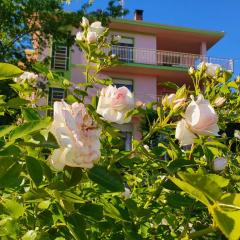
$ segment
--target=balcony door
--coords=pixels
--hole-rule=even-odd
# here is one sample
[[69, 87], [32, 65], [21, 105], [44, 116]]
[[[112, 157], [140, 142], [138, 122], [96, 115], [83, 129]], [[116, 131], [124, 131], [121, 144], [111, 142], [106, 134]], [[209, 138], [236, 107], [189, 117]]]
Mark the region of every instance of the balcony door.
[[121, 38], [118, 44], [113, 46], [112, 49], [113, 54], [116, 54], [121, 61], [126, 62], [133, 62], [133, 57], [134, 43], [134, 39], [132, 38], [125, 37], [121, 37]]

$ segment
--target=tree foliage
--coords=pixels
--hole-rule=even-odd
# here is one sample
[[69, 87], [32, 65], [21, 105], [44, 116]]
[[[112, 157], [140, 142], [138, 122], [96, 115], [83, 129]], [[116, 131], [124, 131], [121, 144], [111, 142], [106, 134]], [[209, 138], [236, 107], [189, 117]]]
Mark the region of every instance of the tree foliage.
[[15, 62], [18, 60], [25, 60], [24, 49], [27, 48], [31, 48], [31, 44], [32, 35], [36, 33], [39, 38], [39, 47], [44, 48], [47, 40], [53, 37], [56, 42], [64, 41], [69, 45], [73, 44], [74, 40], [74, 36], [72, 34], [72, 28], [79, 28], [82, 16], [89, 16], [92, 21], [98, 19], [102, 21], [105, 24], [109, 23], [111, 17], [118, 17], [127, 13], [127, 10], [123, 10], [116, 0], [111, 0], [106, 10], [99, 10], [91, 12], [88, 12], [89, 7], [93, 4], [91, 1], [81, 5], [76, 12], [68, 12], [64, 11], [63, 6], [64, 1], [60, 0], [10, 0], [0, 0], [0, 61], [9, 62], [7, 61]]

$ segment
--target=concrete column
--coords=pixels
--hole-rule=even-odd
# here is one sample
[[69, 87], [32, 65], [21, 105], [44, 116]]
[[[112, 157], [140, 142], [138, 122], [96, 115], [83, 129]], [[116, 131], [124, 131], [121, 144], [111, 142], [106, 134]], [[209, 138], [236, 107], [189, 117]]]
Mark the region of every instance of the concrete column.
[[207, 47], [206, 42], [201, 42], [200, 50], [200, 54], [204, 56], [208, 55], [207, 54]]

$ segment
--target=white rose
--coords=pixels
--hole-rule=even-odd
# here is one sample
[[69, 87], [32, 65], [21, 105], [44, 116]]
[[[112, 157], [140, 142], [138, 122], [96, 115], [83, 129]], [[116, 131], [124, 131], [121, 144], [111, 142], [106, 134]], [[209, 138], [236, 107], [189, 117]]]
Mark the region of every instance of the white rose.
[[84, 40], [84, 36], [83, 32], [77, 32], [75, 40], [76, 39], [78, 41], [83, 41]]
[[214, 102], [215, 106], [218, 107], [222, 106], [226, 100], [224, 97], [217, 97]]
[[217, 69], [221, 69], [221, 66], [219, 64], [205, 63], [203, 62], [198, 65], [198, 69], [201, 69], [205, 64], [206, 70], [207, 71], [205, 71], [208, 75], [213, 76], [217, 75], [216, 74]]
[[228, 163], [226, 159], [222, 157], [218, 157], [214, 160], [213, 165], [214, 172], [215, 171], [221, 171], [225, 169]]
[[87, 38], [86, 38], [88, 43], [95, 43], [97, 40], [98, 36], [96, 32], [88, 32], [87, 34]]
[[82, 21], [81, 24], [84, 28], [85, 27], [89, 26], [89, 21], [86, 17], [82, 17]]
[[126, 198], [127, 199], [131, 197], [131, 193], [130, 189], [125, 187], [125, 191], [123, 193], [122, 191], [122, 196]]
[[106, 28], [102, 26], [101, 22], [97, 21], [95, 22], [93, 22], [90, 26], [90, 31], [95, 32], [99, 35], [103, 33], [105, 29]]
[[97, 109], [97, 113], [98, 113], [103, 116], [104, 119], [110, 122], [114, 122], [120, 124], [127, 123], [131, 121], [131, 117], [125, 118], [125, 114], [130, 110], [134, 108], [134, 99], [133, 94], [125, 87], [123, 87], [117, 88], [110, 85], [107, 87], [102, 89], [100, 95], [98, 104]]
[[193, 143], [194, 142], [194, 138], [196, 138], [196, 134], [208, 136], [213, 135], [218, 135], [218, 133], [219, 129], [217, 124], [218, 118], [218, 117], [213, 108], [210, 104], [209, 101], [204, 99], [203, 95], [200, 94], [197, 99], [196, 102], [192, 97], [192, 101], [188, 106], [186, 110], [184, 119], [183, 119], [177, 123], [177, 125], [175, 137], [179, 140], [181, 145], [188, 145]]
[[50, 129], [52, 133], [56, 138], [60, 147], [60, 148], [55, 150], [49, 160], [53, 167], [58, 170], [62, 170], [65, 165], [73, 167], [91, 168], [96, 161], [100, 158], [100, 140], [99, 140], [101, 131], [96, 125], [91, 118], [87, 112], [86, 107], [81, 103], [76, 103], [69, 105], [63, 101], [61, 102], [54, 102], [54, 120]]

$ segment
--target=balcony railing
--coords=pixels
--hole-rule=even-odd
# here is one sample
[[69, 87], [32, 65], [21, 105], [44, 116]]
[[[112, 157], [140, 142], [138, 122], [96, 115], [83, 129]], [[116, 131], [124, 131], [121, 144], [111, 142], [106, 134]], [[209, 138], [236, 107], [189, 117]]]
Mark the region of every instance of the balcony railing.
[[124, 62], [131, 63], [136, 63], [156, 65], [166, 66], [181, 67], [189, 68], [190, 66], [196, 67], [202, 62], [206, 62], [211, 63], [218, 64], [224, 69], [233, 71], [233, 60], [224, 58], [216, 58], [208, 57], [201, 55], [186, 53], [179, 52], [175, 52], [159, 50], [145, 49], [130, 47], [120, 46], [114, 45], [112, 48], [112, 53], [117, 55], [119, 59]]

